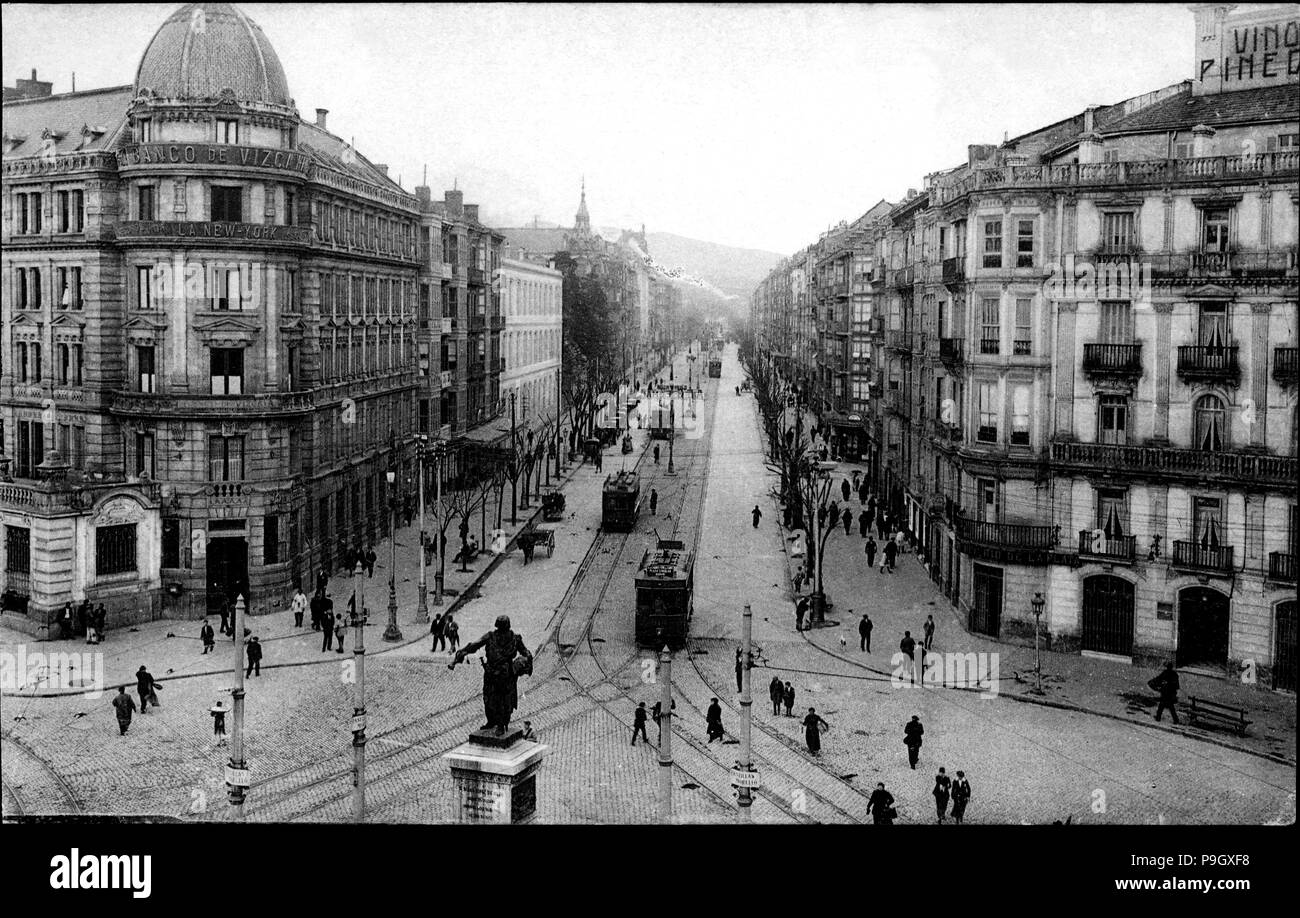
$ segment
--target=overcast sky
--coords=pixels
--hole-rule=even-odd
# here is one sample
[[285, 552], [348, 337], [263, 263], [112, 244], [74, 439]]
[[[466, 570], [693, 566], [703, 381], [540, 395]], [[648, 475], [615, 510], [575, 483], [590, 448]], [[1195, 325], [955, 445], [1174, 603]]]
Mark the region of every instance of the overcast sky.
[[[1185, 5], [835, 6], [376, 4], [334, 6], [246, 3], [243, 10], [262, 27], [279, 54], [300, 113], [329, 108], [329, 127], [413, 189], [425, 164], [436, 197], [455, 180], [490, 222], [506, 227], [539, 219], [571, 226], [584, 173], [593, 223], [665, 231], [721, 243], [789, 253], [814, 240], [829, 224], [857, 217], [882, 197], [895, 201], [927, 173], [964, 162], [968, 143], [995, 142], [1076, 113], [1088, 105], [1114, 102], [1192, 76], [1193, 17]], [[144, 47], [175, 4], [37, 6], [4, 5], [3, 54], [5, 84], [35, 68], [62, 93], [75, 70], [79, 89], [131, 83]]]

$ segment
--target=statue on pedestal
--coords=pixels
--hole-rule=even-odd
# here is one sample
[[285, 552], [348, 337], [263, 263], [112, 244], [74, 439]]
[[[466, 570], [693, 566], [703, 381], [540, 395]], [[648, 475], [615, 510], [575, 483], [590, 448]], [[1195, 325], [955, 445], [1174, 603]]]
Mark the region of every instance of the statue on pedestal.
[[481, 648], [485, 649], [484, 680], [484, 705], [487, 722], [481, 730], [495, 729], [496, 736], [504, 735], [512, 714], [518, 705], [517, 680], [520, 675], [531, 675], [533, 656], [524, 645], [521, 637], [511, 630], [509, 616], [501, 615], [496, 619], [495, 630], [459, 649], [448, 668], [452, 669], [466, 657]]

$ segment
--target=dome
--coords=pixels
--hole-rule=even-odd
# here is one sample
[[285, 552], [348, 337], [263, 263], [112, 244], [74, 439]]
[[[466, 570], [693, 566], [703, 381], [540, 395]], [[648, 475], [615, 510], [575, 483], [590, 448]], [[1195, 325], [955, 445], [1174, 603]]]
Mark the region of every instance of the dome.
[[216, 98], [226, 89], [232, 90], [237, 101], [265, 103], [292, 108], [293, 103], [281, 63], [261, 28], [233, 5], [224, 3], [194, 3], [180, 8], [164, 22], [149, 44], [140, 62], [135, 81], [136, 95], [148, 89], [161, 98], [202, 100]]

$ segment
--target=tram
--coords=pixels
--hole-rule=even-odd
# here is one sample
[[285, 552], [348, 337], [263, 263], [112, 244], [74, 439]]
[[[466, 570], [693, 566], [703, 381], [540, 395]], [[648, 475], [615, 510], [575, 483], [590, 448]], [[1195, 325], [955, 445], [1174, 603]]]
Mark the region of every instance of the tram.
[[720, 354], [712, 354], [708, 364], [708, 376], [712, 378], [720, 378], [722, 369], [722, 360]]
[[677, 420], [674, 416], [670, 401], [676, 395], [670, 394], [659, 400], [651, 401], [648, 418], [646, 424], [650, 431], [651, 439], [665, 440], [673, 438], [673, 426]]
[[693, 575], [694, 557], [681, 541], [658, 539], [655, 548], [645, 552], [635, 579], [636, 600], [635, 635], [638, 645], [660, 650], [666, 643], [671, 649], [680, 649], [686, 644], [693, 607]]
[[622, 470], [608, 476], [604, 482], [602, 496], [602, 529], [606, 531], [630, 531], [634, 528], [640, 507], [640, 483], [639, 476], [634, 470]]

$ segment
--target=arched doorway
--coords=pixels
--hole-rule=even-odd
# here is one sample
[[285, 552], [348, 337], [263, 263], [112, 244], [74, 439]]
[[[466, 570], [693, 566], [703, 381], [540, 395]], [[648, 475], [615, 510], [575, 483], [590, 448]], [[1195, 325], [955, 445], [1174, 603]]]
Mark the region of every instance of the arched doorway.
[[1177, 666], [1192, 666], [1223, 667], [1227, 664], [1230, 609], [1229, 599], [1220, 592], [1205, 587], [1190, 587], [1179, 592]]
[[1131, 656], [1133, 643], [1134, 621], [1134, 586], [1122, 578], [1109, 575], [1096, 575], [1084, 578], [1081, 646], [1084, 651]]
[[1275, 610], [1274, 647], [1273, 664], [1273, 688], [1278, 690], [1297, 691], [1297, 603], [1294, 599], [1278, 604]]

